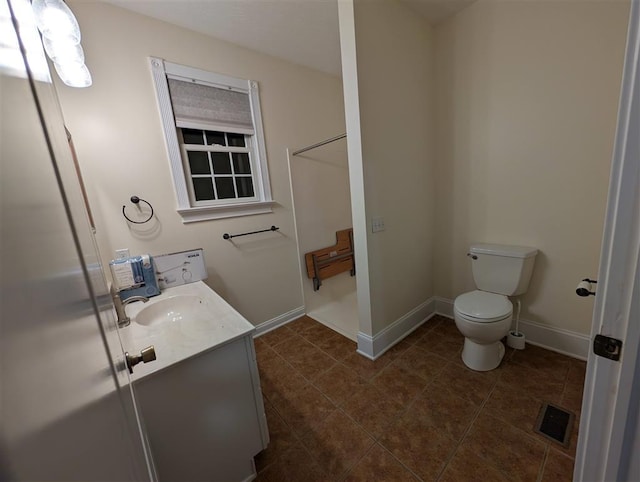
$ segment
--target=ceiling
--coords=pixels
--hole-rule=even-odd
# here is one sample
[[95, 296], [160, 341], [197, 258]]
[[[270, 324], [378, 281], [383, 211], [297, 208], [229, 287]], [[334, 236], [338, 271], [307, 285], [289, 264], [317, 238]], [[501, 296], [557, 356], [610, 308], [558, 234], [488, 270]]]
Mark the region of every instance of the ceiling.
[[[331, 74], [341, 75], [337, 0], [103, 0], [120, 7], [254, 50]], [[436, 23], [470, 4], [475, 0], [401, 0], [410, 8], [432, 23]]]

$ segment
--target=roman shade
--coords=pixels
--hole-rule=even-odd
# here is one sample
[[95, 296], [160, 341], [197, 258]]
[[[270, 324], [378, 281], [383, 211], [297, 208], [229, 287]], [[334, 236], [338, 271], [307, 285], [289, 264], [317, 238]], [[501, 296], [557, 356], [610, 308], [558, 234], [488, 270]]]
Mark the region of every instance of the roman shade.
[[250, 101], [248, 93], [241, 92], [230, 88], [219, 88], [199, 83], [180, 80], [173, 78], [167, 78], [176, 126], [180, 128], [185, 128], [227, 132], [254, 135], [254, 128]]

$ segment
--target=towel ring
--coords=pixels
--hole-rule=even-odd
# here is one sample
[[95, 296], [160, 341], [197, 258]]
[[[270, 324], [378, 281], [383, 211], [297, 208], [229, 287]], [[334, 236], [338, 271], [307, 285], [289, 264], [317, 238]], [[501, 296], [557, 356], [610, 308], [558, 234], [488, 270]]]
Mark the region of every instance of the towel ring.
[[134, 195], [130, 199], [131, 202], [138, 205], [141, 201], [148, 205], [151, 210], [149, 217], [143, 221], [135, 221], [129, 218], [125, 211], [126, 207], [124, 204], [122, 207], [122, 213], [126, 220], [134, 224], [143, 224], [151, 220], [154, 215], [154, 210], [152, 206], [149, 202]]

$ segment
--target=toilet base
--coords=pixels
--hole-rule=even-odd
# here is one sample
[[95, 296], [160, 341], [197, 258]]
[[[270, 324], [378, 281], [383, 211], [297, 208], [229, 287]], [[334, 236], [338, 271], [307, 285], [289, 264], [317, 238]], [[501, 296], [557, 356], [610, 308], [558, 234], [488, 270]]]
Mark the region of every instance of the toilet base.
[[465, 365], [469, 368], [476, 371], [487, 371], [495, 369], [500, 365], [505, 353], [505, 348], [501, 341], [487, 344], [480, 344], [466, 337], [461, 357]]

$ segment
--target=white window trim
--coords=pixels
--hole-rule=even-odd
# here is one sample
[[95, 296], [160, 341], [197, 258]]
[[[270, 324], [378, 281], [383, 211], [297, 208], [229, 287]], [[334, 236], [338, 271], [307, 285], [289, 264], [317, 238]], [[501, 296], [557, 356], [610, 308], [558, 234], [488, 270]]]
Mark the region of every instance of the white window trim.
[[[151, 70], [156, 89], [157, 97], [177, 203], [177, 211], [181, 216], [184, 223], [267, 213], [272, 212], [273, 201], [271, 194], [259, 97], [258, 82], [226, 76], [168, 62], [158, 58], [150, 57]], [[174, 78], [193, 79], [219, 87], [231, 87], [249, 95], [255, 133], [254, 137], [257, 169], [255, 173], [256, 182], [254, 188], [258, 201], [210, 206], [191, 206], [188, 184], [184, 169], [181, 146], [178, 139], [167, 79], [167, 75]]]

